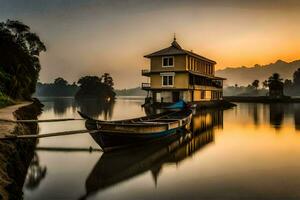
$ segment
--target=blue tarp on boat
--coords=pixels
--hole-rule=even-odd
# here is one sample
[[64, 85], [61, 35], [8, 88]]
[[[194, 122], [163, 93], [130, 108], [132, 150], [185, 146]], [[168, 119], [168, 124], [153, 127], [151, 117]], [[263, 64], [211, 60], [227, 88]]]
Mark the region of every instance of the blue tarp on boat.
[[179, 100], [181, 101], [175, 102], [175, 103], [171, 105], [166, 107], [168, 109], [183, 109], [187, 106], [186, 102], [182, 101], [184, 100]]

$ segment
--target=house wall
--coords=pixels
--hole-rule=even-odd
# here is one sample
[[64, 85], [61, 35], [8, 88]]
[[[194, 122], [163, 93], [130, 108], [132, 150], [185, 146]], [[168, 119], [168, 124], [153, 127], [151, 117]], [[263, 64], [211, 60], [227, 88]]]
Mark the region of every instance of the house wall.
[[187, 56], [186, 59], [186, 65], [188, 70], [197, 72], [198, 73], [209, 75], [213, 76], [215, 73], [215, 64], [212, 63], [207, 61], [196, 58], [191, 56]]
[[151, 59], [150, 63], [150, 67], [151, 71], [180, 71], [185, 70], [187, 69], [186, 60], [187, 55], [177, 55], [172, 57], [174, 57], [174, 67], [162, 67], [162, 60], [163, 56], [153, 57]]
[[[173, 87], [171, 88], [175, 88], [186, 89], [189, 87], [188, 74], [182, 73], [175, 73]], [[162, 78], [161, 74], [157, 73], [158, 74], [151, 74], [150, 76], [150, 80], [151, 88], [157, 89], [158, 88], [169, 88], [167, 87], [162, 87]]]
[[[157, 102], [161, 102], [161, 101], [163, 98], [163, 102], [168, 103], [172, 103], [173, 101], [173, 94], [172, 92], [174, 91], [153, 91], [151, 95], [154, 99], [155, 98], [156, 103]], [[184, 100], [186, 102], [191, 102], [191, 91], [180, 91], [180, 95], [179, 95], [181, 100]], [[153, 95], [154, 92], [157, 95]]]

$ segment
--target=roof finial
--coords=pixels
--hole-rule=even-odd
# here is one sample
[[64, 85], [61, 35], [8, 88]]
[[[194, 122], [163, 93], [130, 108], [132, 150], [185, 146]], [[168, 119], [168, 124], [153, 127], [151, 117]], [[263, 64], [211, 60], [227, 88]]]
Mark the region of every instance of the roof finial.
[[176, 41], [176, 33], [174, 33], [174, 41]]

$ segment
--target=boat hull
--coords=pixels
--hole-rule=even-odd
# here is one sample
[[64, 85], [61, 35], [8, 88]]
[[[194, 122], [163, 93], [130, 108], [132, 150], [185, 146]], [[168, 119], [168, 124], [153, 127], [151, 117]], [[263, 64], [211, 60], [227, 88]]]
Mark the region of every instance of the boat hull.
[[170, 137], [176, 134], [180, 134], [183, 132], [184, 128], [174, 128], [176, 129], [172, 129], [160, 132], [149, 134], [137, 134], [115, 133], [107, 132], [103, 131], [94, 133], [90, 133], [90, 134], [96, 143], [106, 152], [112, 151], [118, 149], [124, 148], [132, 146], [137, 146], [152, 142], [163, 138]]
[[188, 128], [191, 122], [192, 114], [191, 110], [185, 110], [183, 111], [174, 112], [169, 115], [159, 115], [160, 117], [153, 120], [138, 120], [141, 119], [145, 119], [145, 117], [139, 118], [133, 120], [129, 120], [106, 122], [89, 119], [86, 122], [86, 126], [88, 130], [91, 130], [90, 134], [97, 144], [106, 152], [127, 147], [143, 145], [149, 142], [172, 136], [179, 133], [182, 133], [184, 129]]

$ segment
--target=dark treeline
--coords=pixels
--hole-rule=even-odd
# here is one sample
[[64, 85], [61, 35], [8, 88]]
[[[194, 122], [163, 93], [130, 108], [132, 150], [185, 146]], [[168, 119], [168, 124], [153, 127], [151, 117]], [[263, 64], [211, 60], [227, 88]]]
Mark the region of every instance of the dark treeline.
[[75, 84], [77, 83], [70, 84], [65, 80], [63, 78], [59, 77], [60, 78], [56, 78], [53, 83], [42, 83], [38, 82], [36, 87], [36, 91], [35, 95], [38, 96], [48, 96], [57, 97], [70, 96], [74, 96], [79, 89], [79, 87]]
[[298, 70], [294, 72], [293, 76], [293, 80], [286, 79], [284, 82], [284, 90], [286, 95], [296, 96], [300, 96], [300, 67]]
[[293, 80], [288, 80], [290, 79], [283, 80], [278, 73], [275, 73], [266, 80], [261, 83], [260, 84], [259, 80], [255, 80], [250, 84], [247, 86], [239, 86], [236, 84], [235, 86], [231, 86], [224, 88], [224, 96], [260, 96], [269, 95], [270, 91], [278, 89], [280, 90], [282, 88], [284, 95], [293, 96], [300, 96], [300, 67], [298, 70], [294, 72], [293, 76]]
[[86, 76], [79, 79], [77, 83], [70, 84], [64, 79], [60, 77], [55, 79], [53, 83], [38, 83], [36, 90], [36, 96], [49, 96], [58, 97], [73, 96], [77, 99], [86, 98], [96, 98], [102, 100], [110, 100], [115, 98], [115, 94], [113, 86], [113, 79], [108, 73], [104, 73], [101, 77], [93, 76]]
[[140, 87], [136, 87], [136, 88], [125, 89], [115, 90], [116, 94], [119, 96], [146, 96], [147, 94], [147, 92]]
[[39, 56], [42, 51], [46, 51], [46, 47], [40, 39], [37, 34], [31, 32], [30, 27], [18, 21], [7, 20], [6, 22], [1, 22], [0, 25], [0, 81], [0, 98], [4, 98], [6, 97], [15, 100], [30, 99], [32, 94], [35, 92], [36, 84], [39, 76], [39, 72], [41, 68], [39, 60]]

